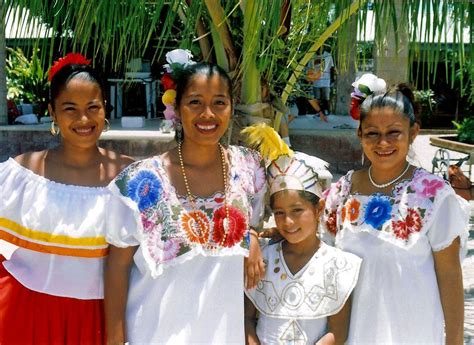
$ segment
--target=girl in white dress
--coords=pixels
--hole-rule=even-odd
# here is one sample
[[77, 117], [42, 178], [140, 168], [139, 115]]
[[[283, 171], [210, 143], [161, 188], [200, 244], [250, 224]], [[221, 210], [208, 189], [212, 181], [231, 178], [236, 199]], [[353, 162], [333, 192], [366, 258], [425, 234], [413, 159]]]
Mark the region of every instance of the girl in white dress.
[[350, 313], [350, 295], [357, 281], [361, 260], [355, 255], [343, 252], [320, 241], [316, 234], [324, 203], [320, 198], [324, 187], [325, 176], [331, 176], [325, 167], [325, 162], [302, 153], [297, 153], [289, 156], [282, 156], [270, 164], [267, 177], [270, 191], [270, 202], [279, 234], [283, 237], [282, 241], [266, 246], [263, 250], [263, 256], [266, 263], [266, 273], [255, 289], [247, 290], [245, 308], [246, 344], [343, 344], [347, 336]]
[[99, 76], [89, 65], [90, 61], [79, 54], [71, 53], [55, 62], [49, 73], [50, 87], [50, 102], [48, 108], [53, 120], [51, 133], [61, 137], [61, 142], [58, 146], [42, 151], [25, 153], [0, 164], [0, 238], [18, 246], [8, 261], [0, 256], [0, 344], [84, 344], [99, 345], [105, 343], [105, 321], [103, 309], [103, 269], [108, 246], [105, 240], [105, 228], [125, 226], [120, 216], [127, 206], [113, 197], [106, 186], [132, 159], [97, 146], [98, 139], [106, 127], [104, 89]]
[[110, 189], [130, 207], [121, 217], [135, 220], [135, 227], [109, 228], [107, 239], [112, 245], [106, 271], [105, 297], [108, 339], [111, 344], [120, 344], [127, 340], [133, 344], [244, 344], [244, 259], [258, 242], [254, 238], [250, 241], [249, 228], [259, 226], [263, 212], [263, 197], [265, 193], [265, 173], [259, 154], [252, 150], [237, 146], [224, 147], [218, 142], [226, 131], [232, 116], [232, 91], [230, 79], [220, 67], [207, 64], [192, 64], [183, 68], [176, 80], [176, 111], [182, 126], [182, 131], [177, 148], [160, 155], [132, 164], [115, 179]]
[[411, 89], [401, 86], [388, 92], [377, 92], [369, 96], [361, 105], [359, 135], [364, 154], [370, 162], [370, 167], [350, 172], [333, 185], [327, 196], [323, 220], [324, 238], [343, 250], [356, 254], [364, 260], [358, 284], [354, 292], [348, 344], [463, 344], [463, 291], [460, 258], [465, 248], [468, 231], [467, 203], [455, 194], [447, 182], [423, 169], [414, 167], [407, 162], [409, 148], [419, 131], [419, 126], [415, 119]]

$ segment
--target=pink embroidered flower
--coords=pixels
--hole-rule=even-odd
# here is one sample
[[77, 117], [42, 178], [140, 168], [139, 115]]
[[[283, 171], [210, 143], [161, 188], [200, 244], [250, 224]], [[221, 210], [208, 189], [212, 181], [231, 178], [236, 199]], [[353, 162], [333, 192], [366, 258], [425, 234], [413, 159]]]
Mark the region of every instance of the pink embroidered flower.
[[329, 214], [326, 221], [326, 227], [327, 229], [331, 234], [336, 235], [337, 231], [337, 224], [336, 220], [337, 220], [336, 210], [332, 210]]
[[414, 190], [422, 197], [428, 198], [433, 197], [435, 197], [438, 190], [444, 187], [444, 183], [441, 179], [435, 178], [428, 178], [428, 176], [427, 176], [416, 179], [413, 184], [413, 186]]
[[156, 246], [162, 250], [162, 254], [161, 261], [164, 262], [171, 260], [175, 258], [179, 252], [180, 248], [180, 243], [179, 239], [173, 238], [168, 239], [170, 240], [163, 241], [159, 241]]
[[161, 240], [162, 225], [158, 223], [157, 227], [160, 230], [150, 234], [150, 235], [147, 239], [147, 247], [150, 254], [154, 261], [158, 263], [162, 263], [171, 260], [175, 258], [179, 252], [181, 240], [173, 238], [166, 240]]
[[161, 218], [161, 215], [159, 215], [157, 210], [156, 210], [149, 215], [146, 213], [141, 213], [141, 219], [144, 233], [149, 233], [157, 229], [157, 221], [160, 216]]
[[247, 222], [245, 217], [243, 213], [236, 207], [228, 205], [229, 221], [228, 231], [225, 235], [224, 225], [224, 221], [226, 217], [226, 207], [224, 206], [221, 207], [214, 212], [213, 219], [214, 225], [213, 232], [212, 236], [214, 243], [218, 244], [224, 247], [231, 247], [237, 243], [241, 242], [245, 233], [247, 230]]

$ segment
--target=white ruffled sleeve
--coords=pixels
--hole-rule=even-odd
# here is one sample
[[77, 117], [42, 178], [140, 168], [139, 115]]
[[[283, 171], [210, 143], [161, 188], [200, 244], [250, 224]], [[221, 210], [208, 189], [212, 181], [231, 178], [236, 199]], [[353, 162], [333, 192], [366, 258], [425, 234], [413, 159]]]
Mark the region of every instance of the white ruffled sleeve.
[[106, 222], [107, 229], [106, 234], [106, 240], [108, 243], [117, 247], [121, 247], [138, 246], [140, 243], [141, 235], [140, 227], [142, 226], [138, 210], [127, 203], [123, 196], [120, 196], [113, 192], [109, 205], [107, 205]]
[[468, 202], [457, 195], [451, 190], [441, 199], [440, 199], [433, 211], [433, 217], [427, 232], [427, 236], [434, 252], [447, 248], [453, 241], [456, 237], [460, 237], [461, 249], [460, 254], [462, 259], [466, 252], [466, 245], [469, 234], [469, 206]]

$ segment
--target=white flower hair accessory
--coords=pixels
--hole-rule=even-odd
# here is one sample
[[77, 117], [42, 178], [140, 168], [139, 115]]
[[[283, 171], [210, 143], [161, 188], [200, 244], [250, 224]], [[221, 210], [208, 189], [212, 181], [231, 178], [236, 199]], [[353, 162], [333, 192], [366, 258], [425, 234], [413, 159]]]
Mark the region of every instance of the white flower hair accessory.
[[351, 95], [351, 97], [360, 99], [362, 98], [364, 99], [370, 95], [375, 92], [382, 92], [386, 91], [386, 83], [384, 79], [380, 78], [379, 79], [376, 75], [369, 73], [364, 74], [358, 79], [354, 82], [352, 84], [355, 90]]
[[164, 65], [164, 69], [165, 68], [167, 73], [172, 73], [175, 66], [173, 65], [179, 65], [180, 68], [184, 68], [189, 65], [195, 64], [196, 62], [192, 60], [193, 56], [189, 50], [181, 49], [174, 49], [166, 54], [166, 61], [169, 63]]

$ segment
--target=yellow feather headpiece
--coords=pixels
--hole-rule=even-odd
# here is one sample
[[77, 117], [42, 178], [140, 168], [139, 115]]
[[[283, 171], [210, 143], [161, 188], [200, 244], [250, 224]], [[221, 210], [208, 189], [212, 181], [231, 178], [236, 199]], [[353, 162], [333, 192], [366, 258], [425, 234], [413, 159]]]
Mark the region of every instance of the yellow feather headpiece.
[[242, 134], [247, 135], [247, 144], [253, 148], [258, 149], [261, 155], [269, 161], [273, 161], [283, 155], [292, 156], [293, 152], [274, 129], [266, 124], [260, 123], [244, 128], [241, 132]]

